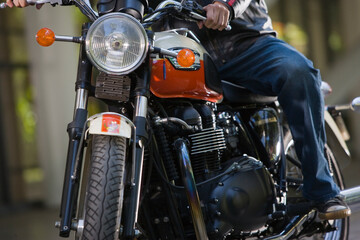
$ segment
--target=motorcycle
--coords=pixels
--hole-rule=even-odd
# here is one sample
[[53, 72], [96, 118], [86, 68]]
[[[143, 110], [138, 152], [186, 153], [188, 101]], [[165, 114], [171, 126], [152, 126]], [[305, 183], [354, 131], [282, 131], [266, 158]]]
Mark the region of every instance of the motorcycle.
[[[98, 12], [93, 10], [89, 2], [80, 0], [41, 0], [37, 2], [64, 5], [76, 5], [91, 21], [83, 24], [81, 37], [58, 36], [46, 28], [39, 30], [36, 38], [40, 45], [49, 46], [55, 41], [75, 42], [80, 44], [79, 64], [76, 85], [76, 95], [73, 121], [68, 125], [69, 142], [60, 215], [61, 221], [56, 223], [62, 237], [69, 237], [74, 230], [76, 239], [266, 239], [296, 239], [306, 237], [317, 239], [348, 239], [349, 218], [328, 221], [320, 220], [312, 204], [303, 200], [301, 193], [302, 181], [301, 164], [295, 153], [294, 142], [276, 97], [257, 95], [242, 87], [219, 79], [213, 61], [194, 34], [186, 28], [157, 31], [152, 29], [154, 24], [171, 17], [194, 22], [204, 20], [205, 13], [195, 1], [185, 0], [180, 2], [168, 0], [161, 2], [155, 10], [149, 11], [146, 0], [123, 0], [104, 2], [98, 6]], [[350, 205], [360, 203], [360, 187], [345, 190], [339, 160], [349, 159], [350, 155], [344, 137], [347, 133], [340, 112], [349, 109], [360, 112], [360, 98], [355, 98], [351, 104], [330, 106], [325, 109], [326, 129], [328, 140], [324, 150], [334, 179]], [[107, 105], [108, 110], [89, 117], [87, 107], [89, 97], [97, 98]], [[324, 82], [322, 90], [329, 93], [329, 87]]]

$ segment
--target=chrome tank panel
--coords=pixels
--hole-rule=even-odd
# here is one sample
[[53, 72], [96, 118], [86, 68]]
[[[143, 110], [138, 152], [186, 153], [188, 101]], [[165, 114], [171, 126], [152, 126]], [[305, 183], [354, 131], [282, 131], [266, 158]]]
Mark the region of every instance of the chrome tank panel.
[[154, 43], [155, 47], [159, 47], [167, 49], [176, 48], [188, 48], [192, 50], [194, 50], [200, 54], [200, 58], [202, 59], [203, 58], [203, 54], [208, 52], [202, 46], [202, 45], [197, 42], [193, 39], [191, 37], [191, 32], [187, 30], [180, 29], [176, 30], [175, 28], [175, 30], [160, 32], [156, 32], [154, 36]]

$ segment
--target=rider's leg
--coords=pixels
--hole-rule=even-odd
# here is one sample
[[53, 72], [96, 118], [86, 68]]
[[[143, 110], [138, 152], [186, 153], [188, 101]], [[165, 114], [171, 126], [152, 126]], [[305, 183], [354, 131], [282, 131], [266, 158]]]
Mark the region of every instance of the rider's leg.
[[256, 93], [267, 95], [276, 95], [283, 109], [289, 123], [293, 137], [295, 141], [295, 147], [298, 155], [301, 160], [304, 179], [303, 194], [307, 199], [319, 202], [323, 202], [333, 198], [339, 193], [339, 189], [331, 177], [328, 164], [324, 156], [324, 145], [325, 141], [324, 120], [323, 114], [324, 106], [323, 98], [320, 90], [321, 78], [318, 70], [313, 67], [312, 62], [286, 43], [273, 37], [269, 36], [261, 38], [248, 49], [236, 58], [231, 61], [220, 68], [220, 75], [222, 79], [235, 82], [251, 90]]

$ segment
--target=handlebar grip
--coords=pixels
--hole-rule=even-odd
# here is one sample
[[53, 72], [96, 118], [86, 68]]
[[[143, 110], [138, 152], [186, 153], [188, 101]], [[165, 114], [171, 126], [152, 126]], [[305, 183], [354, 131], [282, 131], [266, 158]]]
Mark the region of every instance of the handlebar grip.
[[[202, 21], [205, 20], [206, 20], [206, 16], [207, 14], [205, 10], [204, 10], [202, 6], [196, 3], [197, 4], [193, 7], [192, 12], [192, 16], [198, 20]], [[229, 22], [228, 23], [228, 24], [226, 28], [225, 29], [226, 31], [230, 31], [232, 28]]]

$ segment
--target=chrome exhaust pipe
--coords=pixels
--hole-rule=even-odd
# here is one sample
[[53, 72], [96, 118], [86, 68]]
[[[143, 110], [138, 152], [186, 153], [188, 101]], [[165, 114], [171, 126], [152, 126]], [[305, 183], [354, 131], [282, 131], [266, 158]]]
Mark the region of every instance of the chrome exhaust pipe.
[[359, 186], [348, 189], [342, 190], [340, 193], [345, 196], [345, 201], [349, 206], [353, 213], [360, 211], [360, 186]]
[[208, 240], [208, 238], [200, 201], [194, 177], [190, 159], [190, 154], [187, 147], [186, 140], [180, 138], [176, 140], [174, 145], [177, 152], [180, 163], [181, 172], [189, 204], [193, 222], [194, 228], [196, 235], [196, 240]]

